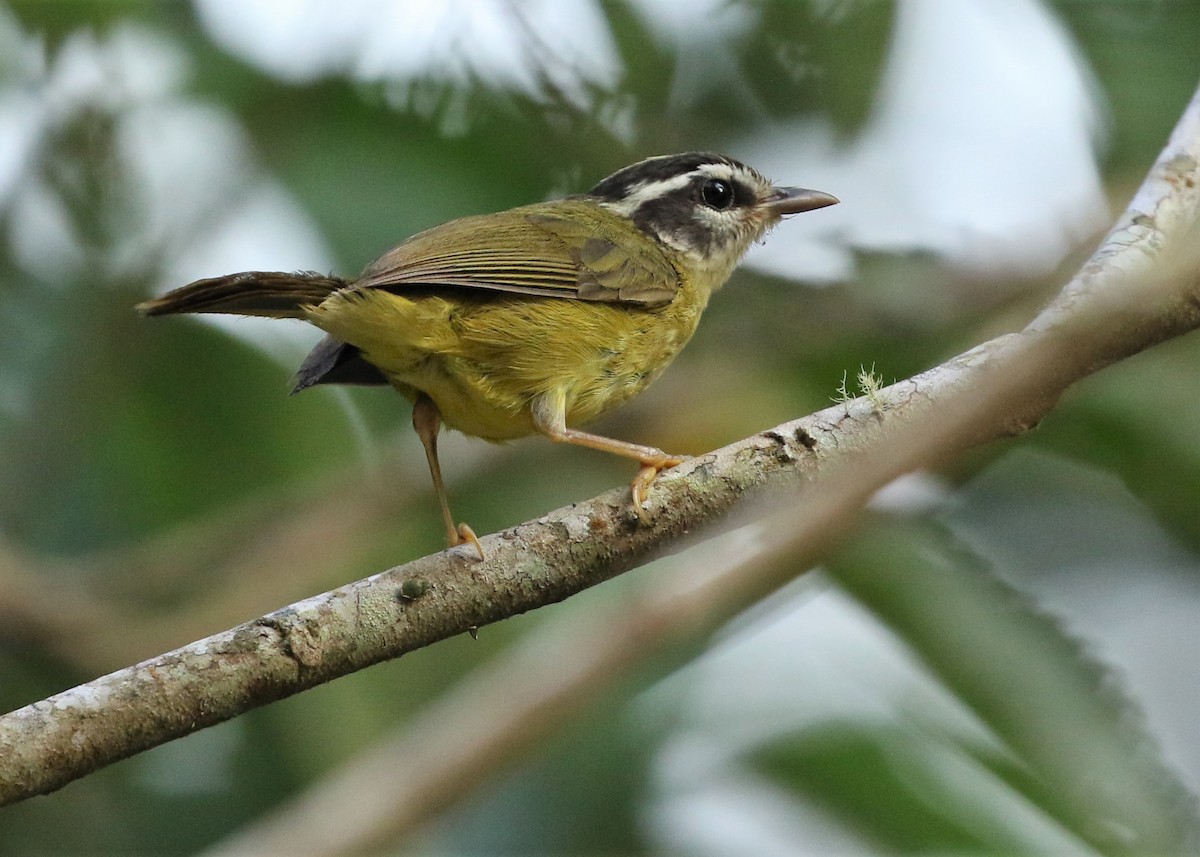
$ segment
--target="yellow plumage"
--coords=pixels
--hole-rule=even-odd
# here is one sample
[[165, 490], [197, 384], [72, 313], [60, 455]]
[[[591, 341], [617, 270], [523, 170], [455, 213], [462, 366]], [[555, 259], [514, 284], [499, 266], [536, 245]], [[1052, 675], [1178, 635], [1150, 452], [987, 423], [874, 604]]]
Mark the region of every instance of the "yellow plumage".
[[472, 541], [484, 555], [471, 529], [451, 518], [438, 462], [436, 440], [441, 423], [471, 435], [498, 442], [534, 433], [635, 459], [643, 466], [632, 486], [634, 508], [642, 516], [642, 495], [657, 471], [683, 460], [658, 449], [595, 435], [574, 428], [629, 400], [655, 379], [691, 338], [712, 292], [722, 285], [748, 247], [783, 216], [833, 204], [837, 199], [817, 191], [776, 187], [751, 168], [718, 154], [689, 153], [648, 159], [611, 175], [583, 196], [458, 219], [417, 234], [381, 256], [352, 281], [310, 273], [248, 272], [198, 281], [140, 306], [147, 315], [204, 312], [303, 318], [331, 335], [314, 349], [298, 374], [297, 390], [320, 383], [389, 383], [414, 403], [413, 422], [425, 448], [450, 542]]
[[659, 375], [691, 337], [704, 307], [703, 299], [677, 300], [660, 309], [635, 309], [603, 303], [495, 297], [479, 300], [433, 296], [411, 298], [380, 290], [339, 292], [307, 311], [309, 321], [339, 339], [351, 343], [411, 401], [422, 393], [434, 401], [446, 425], [467, 434], [495, 441], [517, 438], [535, 432], [530, 409], [535, 398], [546, 394], [563, 397], [567, 424], [581, 425], [632, 398]]

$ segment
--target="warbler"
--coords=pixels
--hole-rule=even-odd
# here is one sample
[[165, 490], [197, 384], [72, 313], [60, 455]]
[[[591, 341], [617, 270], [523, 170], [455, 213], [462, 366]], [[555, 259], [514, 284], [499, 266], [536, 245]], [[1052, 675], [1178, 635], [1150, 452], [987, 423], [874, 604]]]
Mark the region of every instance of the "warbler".
[[631, 485], [632, 507], [644, 519], [644, 494], [657, 473], [686, 459], [655, 448], [585, 432], [576, 427], [629, 400], [659, 376], [692, 336], [712, 293], [724, 284], [750, 245], [786, 216], [837, 204], [835, 196], [809, 189], [776, 186], [751, 167], [718, 153], [691, 152], [649, 158], [615, 172], [584, 194], [451, 221], [414, 235], [379, 258], [352, 280], [310, 272], [245, 272], [197, 281], [137, 306], [143, 314], [216, 313], [303, 319], [327, 333], [297, 370], [294, 392], [320, 384], [390, 384], [413, 403], [412, 423], [423, 445], [450, 545], [471, 543], [483, 559], [483, 550], [472, 529], [452, 517], [436, 451], [441, 425], [494, 442], [536, 434], [630, 458], [642, 465]]

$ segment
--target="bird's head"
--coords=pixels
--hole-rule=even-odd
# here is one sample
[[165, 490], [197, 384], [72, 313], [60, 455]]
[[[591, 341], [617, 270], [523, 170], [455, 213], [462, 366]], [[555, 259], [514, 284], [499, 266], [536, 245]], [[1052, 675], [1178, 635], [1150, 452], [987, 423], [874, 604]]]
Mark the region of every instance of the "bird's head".
[[776, 186], [755, 169], [726, 156], [702, 151], [649, 158], [624, 168], [601, 181], [588, 194], [603, 207], [631, 220], [638, 228], [671, 250], [691, 269], [728, 273], [754, 241], [758, 240], [783, 217], [836, 204], [840, 200], [824, 192], [801, 188]]

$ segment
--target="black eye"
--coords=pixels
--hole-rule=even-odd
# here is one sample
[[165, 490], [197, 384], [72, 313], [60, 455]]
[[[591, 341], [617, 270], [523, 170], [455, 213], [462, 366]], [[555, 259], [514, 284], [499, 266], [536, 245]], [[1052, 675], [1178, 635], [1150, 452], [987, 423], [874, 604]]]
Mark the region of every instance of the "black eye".
[[704, 203], [716, 210], [725, 210], [733, 205], [735, 196], [732, 185], [728, 182], [718, 179], [708, 179], [701, 188], [701, 195]]

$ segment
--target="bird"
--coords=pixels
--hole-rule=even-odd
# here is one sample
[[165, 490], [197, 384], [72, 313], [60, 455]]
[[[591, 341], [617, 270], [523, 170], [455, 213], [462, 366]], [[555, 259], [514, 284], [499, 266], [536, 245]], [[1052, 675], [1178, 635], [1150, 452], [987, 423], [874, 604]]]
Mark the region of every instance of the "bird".
[[390, 385], [413, 403], [412, 424], [423, 446], [449, 545], [471, 544], [482, 561], [486, 553], [472, 528], [452, 516], [438, 456], [437, 439], [442, 426], [495, 443], [533, 434], [629, 458], [641, 465], [630, 486], [632, 510], [645, 521], [645, 496], [656, 474], [687, 459], [657, 448], [591, 433], [577, 427], [625, 403], [656, 379], [691, 338], [712, 294], [725, 283], [745, 252], [784, 217], [839, 203], [831, 194], [805, 188], [777, 186], [752, 167], [722, 154], [697, 151], [646, 158], [610, 174], [587, 192], [482, 215], [465, 216], [422, 231], [383, 254], [352, 280], [313, 272], [248, 271], [199, 280], [137, 305], [144, 316], [205, 313], [301, 319], [326, 332], [295, 373], [293, 392], [324, 384]]

